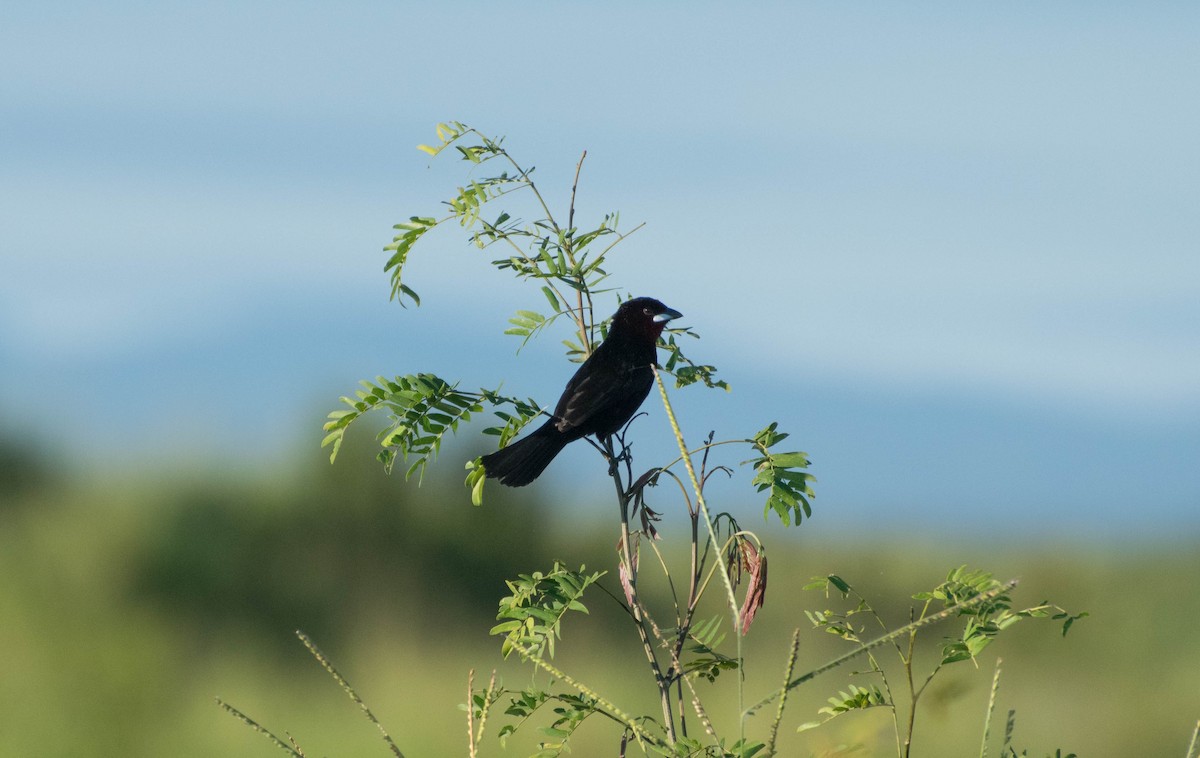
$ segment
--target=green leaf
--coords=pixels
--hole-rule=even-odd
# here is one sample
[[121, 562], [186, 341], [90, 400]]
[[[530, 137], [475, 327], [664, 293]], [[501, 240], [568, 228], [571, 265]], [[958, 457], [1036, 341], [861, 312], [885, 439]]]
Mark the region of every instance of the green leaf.
[[[800, 467], [807, 467], [810, 463], [806, 454], [802, 452], [791, 452], [791, 453], [772, 454], [772, 464], [777, 468]], [[810, 475], [797, 472], [789, 472], [801, 477], [807, 477]]]
[[768, 498], [764, 506], [764, 518], [774, 512], [785, 526], [794, 521], [798, 526], [803, 519], [811, 516], [811, 507], [807, 498], [815, 496], [809, 483], [815, 480], [812, 475], [801, 470], [810, 464], [807, 454], [799, 452], [775, 453], [768, 449], [787, 437], [786, 433], [776, 432], [777, 424], [773, 422], [756, 434], [750, 442], [758, 449], [760, 456], [744, 462], [754, 465], [755, 475], [751, 482], [759, 492], [768, 491]]
[[545, 652], [554, 657], [554, 641], [561, 633], [561, 625], [566, 614], [572, 610], [586, 610], [580, 599], [587, 588], [602, 576], [604, 572], [586, 574], [583, 566], [577, 571], [569, 571], [562, 563], [556, 563], [548, 574], [537, 572], [506, 582], [513, 594], [500, 600], [497, 619], [512, 621], [516, 626], [494, 627], [492, 634], [505, 636], [501, 654], [506, 656], [518, 645], [537, 657]]
[[411, 298], [415, 304], [419, 305], [419, 299], [414, 291], [402, 282], [403, 269], [413, 245], [430, 229], [437, 225], [438, 221], [432, 218], [412, 216], [408, 222], [396, 224], [394, 228], [400, 232], [385, 249], [394, 253], [386, 262], [384, 270], [391, 273], [392, 290], [390, 298], [404, 305], [403, 297]]

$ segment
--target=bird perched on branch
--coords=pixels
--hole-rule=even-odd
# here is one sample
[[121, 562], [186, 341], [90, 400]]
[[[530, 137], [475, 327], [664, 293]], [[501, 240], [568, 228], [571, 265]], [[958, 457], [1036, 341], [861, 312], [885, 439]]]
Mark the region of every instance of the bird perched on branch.
[[508, 486], [524, 486], [536, 479], [567, 444], [589, 435], [603, 437], [615, 433], [630, 420], [649, 393], [654, 381], [652, 367], [656, 362], [656, 344], [667, 322], [683, 315], [652, 298], [640, 297], [622, 303], [612, 319], [607, 336], [580, 367], [568, 383], [550, 420], [526, 437], [482, 458], [486, 476]]

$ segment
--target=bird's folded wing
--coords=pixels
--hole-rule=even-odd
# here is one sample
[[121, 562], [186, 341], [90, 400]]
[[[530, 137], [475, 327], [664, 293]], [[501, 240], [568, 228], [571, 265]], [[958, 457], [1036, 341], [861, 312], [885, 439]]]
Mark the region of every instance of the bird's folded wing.
[[[622, 400], [632, 395], [644, 396], [645, 381], [637, 374], [645, 372], [645, 366], [622, 370], [592, 371], [583, 376], [577, 374], [568, 385], [555, 412], [556, 426], [560, 431], [576, 428], [593, 426], [589, 423], [597, 413], [611, 412], [617, 407], [623, 406]], [[646, 379], [652, 381], [651, 375], [647, 374]]]

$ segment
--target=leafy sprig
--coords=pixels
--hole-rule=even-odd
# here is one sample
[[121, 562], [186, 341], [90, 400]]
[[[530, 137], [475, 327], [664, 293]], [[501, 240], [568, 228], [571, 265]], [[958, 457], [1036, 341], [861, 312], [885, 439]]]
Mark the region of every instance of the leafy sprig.
[[389, 473], [397, 459], [410, 463], [405, 475], [407, 480], [416, 472], [422, 480], [427, 465], [435, 458], [447, 433], [456, 432], [460, 423], [471, 420], [472, 416], [482, 412], [486, 403], [497, 409], [507, 406], [513, 409], [513, 413], [495, 409], [495, 414], [504, 424], [500, 427], [489, 427], [485, 432], [509, 439], [542, 410], [533, 401], [504, 396], [493, 390], [465, 391], [433, 374], [422, 373], [360, 382], [362, 388], [351, 397], [344, 396], [340, 399], [347, 408], [328, 413], [322, 447], [330, 447], [330, 461], [335, 461], [348, 427], [371, 411], [381, 410], [389, 412], [389, 423], [378, 435], [382, 449], [377, 456]]
[[[974, 659], [993, 641], [999, 633], [1025, 618], [1049, 618], [1063, 622], [1062, 633], [1064, 637], [1076, 620], [1089, 616], [1087, 612], [1072, 614], [1058, 606], [1043, 602], [1025, 609], [1013, 610], [1011, 598], [1007, 592], [999, 592], [984, 602], [962, 609], [958, 615], [966, 620], [960, 635], [944, 640], [942, 647], [942, 665]], [[928, 601], [939, 600], [947, 607], [959, 605], [964, 601], [1002, 589], [1004, 585], [987, 572], [970, 570], [964, 565], [949, 572], [945, 581], [930, 591], [914, 594], [914, 599]]]
[[811, 517], [811, 505], [808, 499], [814, 496], [811, 484], [816, 478], [804, 471], [810, 464], [807, 454], [802, 452], [777, 452], [770, 449], [788, 437], [788, 433], [777, 432], [777, 422], [773, 422], [753, 436], [752, 442], [760, 456], [742, 463], [751, 463], [757, 473], [752, 483], [759, 492], [768, 491], [768, 498], [763, 513], [768, 516], [773, 510], [786, 526], [794, 520], [798, 526], [804, 518]]
[[688, 657], [682, 666], [682, 674], [689, 676], [697, 676], [711, 683], [725, 670], [735, 670], [739, 668], [738, 660], [721, 653], [718, 649], [725, 639], [726, 634], [721, 631], [722, 616], [718, 615], [706, 620], [693, 623], [688, 638], [688, 644], [683, 648]]
[[[813, 626], [843, 638], [857, 647], [855, 654], [865, 654], [871, 666], [863, 673], [879, 677], [880, 687], [855, 687], [830, 699], [830, 706], [819, 710], [828, 718], [803, 724], [799, 730], [814, 728], [843, 713], [873, 707], [885, 707], [891, 710], [896, 724], [897, 751], [900, 756], [909, 756], [917, 704], [931, 682], [945, 666], [976, 658], [1003, 631], [1024, 618], [1050, 618], [1062, 621], [1064, 636], [1076, 620], [1086, 617], [1087, 613], [1072, 614], [1055, 605], [1044, 603], [1020, 610], [1013, 609], [1010, 593], [1017, 583], [997, 581], [988, 573], [961, 566], [949, 572], [946, 579], [931, 590], [912, 595], [921, 605], [910, 610], [910, 623], [891, 631], [886, 622], [850, 583], [835, 574], [816, 578], [804, 588], [823, 591], [828, 596], [835, 593], [856, 603], [847, 610], [806, 611]], [[943, 639], [941, 658], [921, 677], [915, 669], [916, 639], [919, 631], [934, 622], [958, 620], [963, 623], [957, 633]], [[906, 688], [907, 712], [903, 720], [894, 693], [894, 678], [872, 651], [889, 642], [898, 655]], [[864, 641], [865, 626], [854, 623], [854, 617], [868, 615], [884, 632], [880, 638]], [[939, 611], [930, 610], [936, 600], [945, 606]]]
[[515, 649], [522, 649], [539, 658], [544, 652], [553, 658], [556, 640], [560, 637], [562, 621], [569, 611], [589, 613], [581, 601], [585, 590], [607, 572], [586, 573], [586, 567], [581, 566], [578, 571], [570, 570], [557, 561], [550, 572], [534, 572], [506, 582], [512, 594], [501, 599], [497, 616], [503, 622], [490, 629], [493, 635], [503, 635], [502, 653], [506, 657]]
[[667, 337], [659, 340], [658, 347], [668, 352], [668, 358], [663, 368], [675, 378], [676, 388], [682, 388], [698, 382], [709, 388], [717, 388], [730, 391], [727, 381], [715, 379], [716, 367], [705, 364], [699, 364], [684, 355], [676, 339], [677, 336], [700, 337], [688, 327], [666, 329]]

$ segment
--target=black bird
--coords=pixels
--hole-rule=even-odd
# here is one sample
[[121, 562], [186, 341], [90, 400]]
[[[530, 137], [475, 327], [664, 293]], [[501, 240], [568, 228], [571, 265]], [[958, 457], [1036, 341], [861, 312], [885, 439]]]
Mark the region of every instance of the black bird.
[[526, 437], [482, 458], [486, 476], [508, 486], [524, 486], [536, 479], [567, 444], [589, 435], [603, 437], [615, 433], [629, 421], [650, 392], [654, 381], [652, 367], [656, 362], [656, 344], [667, 322], [683, 315], [652, 298], [640, 297], [622, 303], [612, 319], [607, 336], [575, 373], [567, 385], [550, 420]]

